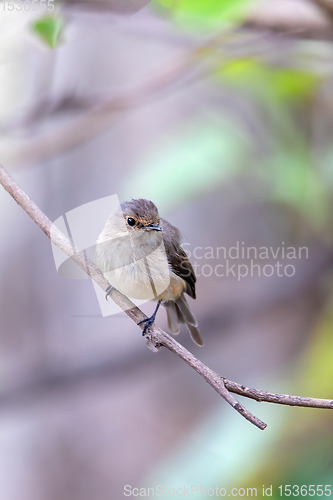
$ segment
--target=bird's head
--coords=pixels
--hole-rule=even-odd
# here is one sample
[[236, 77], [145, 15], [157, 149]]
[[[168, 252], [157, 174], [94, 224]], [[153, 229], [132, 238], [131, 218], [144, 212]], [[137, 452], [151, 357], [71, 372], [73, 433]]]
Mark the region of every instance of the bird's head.
[[125, 202], [121, 206], [121, 208], [125, 219], [127, 231], [141, 233], [153, 233], [162, 231], [160, 224], [160, 220], [157, 208], [151, 201], [144, 199], [132, 199], [131, 201]]

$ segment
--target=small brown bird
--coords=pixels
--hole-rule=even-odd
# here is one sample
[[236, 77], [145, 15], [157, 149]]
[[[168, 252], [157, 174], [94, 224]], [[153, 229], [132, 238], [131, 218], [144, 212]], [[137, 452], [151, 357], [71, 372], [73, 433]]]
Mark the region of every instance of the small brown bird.
[[122, 203], [121, 208], [110, 215], [102, 232], [97, 240], [96, 253], [97, 264], [111, 285], [129, 298], [147, 300], [156, 300], [157, 304], [152, 316], [140, 322], [144, 324], [143, 334], [150, 331], [161, 303], [166, 308], [169, 331], [174, 334], [180, 333], [180, 324], [184, 323], [189, 331], [194, 342], [200, 346], [204, 344], [195, 318], [191, 312], [184, 294], [196, 299], [195, 286], [196, 278], [193, 268], [180, 244], [181, 236], [178, 229], [159, 216], [157, 208], [151, 201], [142, 198]]

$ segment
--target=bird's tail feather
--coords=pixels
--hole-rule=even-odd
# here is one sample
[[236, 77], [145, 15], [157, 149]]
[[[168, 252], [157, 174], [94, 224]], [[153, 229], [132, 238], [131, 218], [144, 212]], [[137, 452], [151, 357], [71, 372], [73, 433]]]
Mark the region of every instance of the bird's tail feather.
[[184, 317], [177, 304], [175, 302], [174, 304], [176, 309], [178, 320], [178, 321], [180, 324], [184, 324], [185, 322], [185, 321]]
[[172, 334], [177, 335], [180, 331], [180, 323], [176, 303], [170, 301], [164, 304], [166, 310], [168, 327], [169, 330]]
[[187, 322], [186, 326], [190, 333], [192, 339], [197, 345], [202, 346], [204, 345], [204, 342], [200, 332], [197, 326], [194, 326], [188, 323]]
[[190, 309], [186, 300], [186, 299], [183, 294], [177, 299], [176, 303], [180, 310], [184, 318], [185, 322], [185, 323], [190, 324], [193, 326], [197, 326], [198, 324]]
[[172, 334], [177, 335], [180, 331], [180, 323], [185, 323], [187, 328], [190, 333], [192, 339], [197, 345], [201, 346], [205, 345], [199, 330], [197, 321], [190, 310], [187, 302], [185, 297], [183, 295], [178, 298], [176, 302], [167, 301], [163, 305], [165, 306], [167, 315], [168, 329]]

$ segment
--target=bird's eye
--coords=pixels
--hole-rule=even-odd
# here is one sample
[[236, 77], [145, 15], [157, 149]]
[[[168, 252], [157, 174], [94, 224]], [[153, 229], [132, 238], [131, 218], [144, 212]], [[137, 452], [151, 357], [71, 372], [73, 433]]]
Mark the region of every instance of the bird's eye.
[[135, 219], [131, 218], [129, 218], [128, 217], [127, 222], [129, 226], [134, 226], [136, 223]]

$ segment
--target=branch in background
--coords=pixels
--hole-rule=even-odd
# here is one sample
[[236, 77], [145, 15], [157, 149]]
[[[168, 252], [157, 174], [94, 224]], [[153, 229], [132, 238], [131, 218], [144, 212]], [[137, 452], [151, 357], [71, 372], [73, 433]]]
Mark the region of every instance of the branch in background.
[[[189, 81], [197, 80], [221, 64], [221, 55], [216, 53], [216, 50], [233, 36], [235, 30], [227, 28], [201, 45], [197, 45], [178, 60], [168, 65], [167, 69], [158, 70], [155, 75], [150, 76], [145, 82], [117, 96], [92, 95], [73, 100], [73, 96], [63, 96], [58, 102], [52, 103], [40, 102], [23, 117], [16, 121], [17, 126], [33, 124], [38, 117], [47, 115], [48, 111], [44, 104], [48, 104], [50, 112], [60, 110], [69, 103], [74, 109], [83, 108], [86, 113], [57, 128], [46, 132], [36, 137], [28, 137], [25, 142], [16, 143], [10, 148], [8, 153], [2, 153], [2, 159], [13, 168], [45, 161], [55, 156], [59, 156], [92, 139], [106, 129], [117, 114], [146, 104]], [[242, 56], [245, 57], [249, 42], [243, 48]], [[268, 36], [261, 34], [258, 42], [262, 42]], [[15, 129], [15, 119], [7, 130]], [[5, 133], [6, 129], [2, 126], [1, 133]], [[228, 54], [224, 53], [225, 58], [228, 59]], [[239, 47], [235, 48], [239, 53]]]
[[[296, 36], [324, 39], [328, 38], [332, 40], [332, 18], [333, 6], [331, 0], [283, 0], [261, 0], [255, 4], [244, 23], [246, 25], [261, 29], [273, 29], [280, 32], [288, 30], [294, 31]], [[125, 13], [131, 10], [136, 11], [141, 9], [145, 5], [149, 3], [149, 0], [138, 0], [130, 2], [122, 2], [119, 0], [62, 0], [62, 4], [65, 9], [69, 11], [77, 11], [81, 9], [92, 12], [102, 12], [115, 14], [121, 10]]]
[[268, 392], [246, 387], [235, 382], [224, 379], [225, 386], [229, 391], [239, 395], [253, 399], [259, 402], [269, 402], [284, 405], [305, 407], [318, 408], [333, 409], [333, 400], [322, 399], [305, 397]]
[[24, 144], [20, 140], [20, 146], [11, 147], [8, 153], [4, 155], [6, 163], [10, 164], [11, 168], [36, 163], [50, 159], [56, 155], [60, 155], [95, 137], [109, 126], [112, 120], [119, 112], [123, 112], [134, 107], [143, 105], [165, 92], [170, 90], [183, 81], [183, 79], [190, 76], [190, 70], [197, 67], [198, 60], [202, 59], [206, 62], [209, 51], [215, 47], [226, 34], [214, 38], [204, 46], [205, 54], [201, 54], [203, 47], [196, 48], [177, 62], [172, 64], [164, 71], [159, 70], [156, 75], [152, 75], [146, 82], [117, 96], [113, 96], [95, 105], [94, 109], [90, 109], [86, 114], [58, 127], [36, 137], [29, 137]]
[[[276, 37], [316, 37], [316, 33], [321, 34], [321, 38], [333, 38], [333, 25], [329, 16], [324, 14], [318, 3], [329, 3], [328, 0], [313, 0], [315, 5], [308, 2], [286, 0], [282, 8], [279, 1], [260, 2], [260, 7], [253, 11], [239, 28], [228, 28], [201, 45], [195, 47], [165, 70], [159, 71], [142, 84], [117, 96], [106, 98], [102, 96], [90, 96], [74, 102], [72, 96], [64, 96], [59, 102], [49, 103], [49, 110], [45, 110], [44, 103], [40, 103], [17, 123], [25, 126], [38, 117], [70, 104], [85, 110], [84, 114], [58, 127], [34, 137], [29, 137], [25, 142], [21, 139], [19, 143], [15, 142], [3, 156], [3, 161], [9, 164], [11, 168], [41, 162], [64, 153], [93, 138], [107, 128], [116, 114], [138, 106], [144, 105], [190, 79], [199, 78], [221, 64], [222, 56], [215, 51], [222, 46], [224, 50], [223, 55], [226, 60], [233, 57], [245, 57], [261, 53], [268, 36], [267, 30], [273, 30]], [[255, 49], [251, 51], [251, 45], [247, 39], [234, 50], [228, 46], [228, 41], [244, 33], [244, 27], [258, 32]], [[200, 62], [203, 66], [201, 74], [192, 74], [200, 68]], [[82, 2], [93, 8], [95, 2]], [[106, 1], [105, 8], [111, 6]], [[15, 127], [15, 121], [9, 129]], [[2, 133], [6, 132], [2, 126]]]
[[243, 25], [257, 29], [270, 29], [280, 33], [291, 31], [295, 37], [319, 39], [327, 39], [331, 40], [333, 35], [333, 29], [332, 19], [323, 8], [323, 3], [328, 3], [330, 0], [284, 0], [282, 3], [281, 0], [263, 0], [258, 3], [245, 21]]
[[[204, 44], [190, 49], [188, 54], [175, 64], [170, 65], [169, 69], [160, 71], [145, 84], [116, 96], [96, 92], [78, 96], [75, 92], [65, 93], [56, 98], [49, 96], [34, 103], [24, 114], [13, 119], [8, 123], [0, 128], [0, 133], [9, 135], [10, 132], [30, 128], [46, 119], [50, 119], [69, 112], [82, 114], [78, 120], [82, 120], [83, 113], [95, 120], [97, 115], [101, 113], [111, 114], [118, 111], [123, 111], [146, 104], [161, 92], [165, 94], [181, 84], [192, 82], [201, 78], [221, 64], [222, 56], [224, 60], [262, 55], [272, 51], [272, 42], [281, 41], [294, 33], [290, 32], [278, 34], [260, 33], [257, 37], [253, 35], [250, 44], [246, 31], [237, 34], [234, 30], [225, 30]], [[58, 143], [58, 137], [67, 136], [68, 126], [64, 125], [59, 127], [58, 131], [53, 131], [55, 143]], [[54, 147], [48, 150], [50, 155], [55, 150], [58, 155], [71, 148], [70, 142], [63, 144], [63, 149], [58, 150]], [[34, 143], [35, 159], [43, 159], [43, 149], [37, 148]], [[82, 134], [83, 138], [91, 138], [100, 131], [98, 127], [93, 130], [87, 130], [92, 135]], [[196, 71], [194, 75], [190, 75], [190, 69], [199, 69], [202, 62], [206, 63], [201, 73]], [[76, 141], [76, 136], [73, 132], [69, 135], [73, 137], [73, 147], [81, 142], [80, 137]], [[49, 134], [45, 134], [42, 138], [35, 138], [42, 144], [49, 139]], [[211, 55], [213, 60], [211, 65], [207, 67], [207, 60]], [[274, 50], [280, 54], [281, 44]], [[109, 122], [104, 122], [100, 128], [107, 126]], [[17, 155], [23, 156], [19, 151], [14, 158], [14, 162]], [[75, 119], [72, 123], [75, 127]], [[33, 140], [30, 135], [29, 141]], [[23, 161], [26, 161], [25, 154]]]
[[333, 5], [331, 0], [312, 0], [313, 3], [320, 7], [331, 21], [333, 24]]
[[113, 14], [129, 15], [139, 11], [151, 1], [149, 0], [82, 0], [60, 0], [62, 4], [69, 8], [69, 9], [73, 8], [78, 9], [89, 12], [109, 12]]
[[[318, 408], [333, 408], [333, 401], [269, 393], [248, 388], [228, 380], [214, 372], [174, 339], [161, 329], [153, 326], [150, 333], [146, 336], [148, 345], [157, 349], [163, 346], [178, 356], [190, 366], [210, 384], [220, 396], [239, 413], [257, 427], [262, 430], [266, 428], [266, 424], [255, 416], [236, 400], [231, 392], [260, 401], [266, 401], [294, 406], [304, 406]], [[84, 256], [83, 252], [77, 252], [65, 235], [55, 228], [47, 217], [17, 184], [4, 168], [0, 166], [0, 182], [8, 192], [52, 241], [56, 245], [64, 251], [75, 262], [105, 291], [110, 285], [96, 266]], [[112, 288], [111, 296], [114, 301], [136, 324], [147, 316], [138, 308], [126, 297], [116, 290]]]

